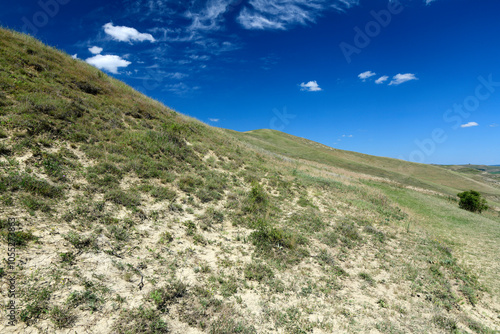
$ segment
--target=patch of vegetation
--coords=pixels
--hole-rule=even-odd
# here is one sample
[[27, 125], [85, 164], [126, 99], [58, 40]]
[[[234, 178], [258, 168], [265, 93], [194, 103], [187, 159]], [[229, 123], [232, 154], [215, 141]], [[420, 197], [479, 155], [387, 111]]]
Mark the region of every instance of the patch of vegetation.
[[302, 207], [312, 206], [312, 203], [305, 197], [304, 196], [300, 197], [297, 201], [297, 204]]
[[265, 280], [271, 279], [274, 277], [274, 273], [271, 268], [266, 265], [262, 263], [251, 263], [246, 266], [244, 270], [244, 275], [246, 279], [261, 282]]
[[331, 247], [335, 247], [337, 245], [339, 236], [336, 231], [328, 231], [323, 234], [322, 233], [321, 239], [325, 245], [327, 245]]
[[47, 202], [42, 199], [35, 197], [31, 195], [26, 195], [21, 197], [21, 203], [29, 210], [33, 212], [39, 210], [45, 213], [49, 213], [51, 211], [51, 207], [50, 206]]
[[309, 208], [303, 212], [297, 212], [291, 215], [289, 219], [289, 223], [292, 224], [305, 233], [312, 234], [323, 231], [327, 225], [322, 217], [318, 214], [317, 210]]
[[183, 223], [186, 227], [187, 228], [186, 233], [189, 236], [193, 236], [196, 232], [196, 230], [197, 228], [195, 223], [191, 221], [187, 221]]
[[92, 235], [88, 236], [84, 236], [75, 232], [72, 231], [62, 237], [72, 244], [75, 248], [81, 251], [93, 249], [97, 249], [98, 248], [95, 236]]
[[174, 281], [163, 287], [153, 290], [150, 294], [150, 298], [154, 303], [160, 312], [167, 312], [167, 307], [175, 303], [179, 299], [184, 297], [187, 293], [187, 285], [179, 281]]
[[308, 241], [303, 237], [301, 236], [282, 229], [271, 226], [267, 221], [260, 219], [255, 223], [257, 230], [251, 233], [250, 237], [254, 245], [264, 250], [268, 250], [276, 248], [278, 249], [285, 248], [289, 249], [293, 249], [300, 244], [304, 244]]
[[357, 243], [363, 240], [362, 236], [360, 235], [356, 226], [352, 223], [342, 222], [335, 227], [335, 229], [339, 235], [342, 242], [346, 247], [351, 248], [355, 247]]
[[498, 332], [491, 329], [477, 321], [468, 317], [465, 317], [465, 322], [468, 327], [476, 333], [481, 334], [494, 334]]
[[76, 255], [72, 252], [68, 252], [64, 253], [59, 253], [60, 259], [61, 257], [61, 262], [65, 264], [73, 265], [76, 259]]
[[477, 212], [481, 213], [483, 211], [488, 209], [488, 204], [487, 206], [486, 200], [479, 192], [473, 190], [465, 191], [456, 195], [460, 198], [459, 203], [459, 207], [468, 211], [473, 212]]
[[360, 274], [359, 272], [359, 277], [368, 283], [373, 286], [376, 285], [376, 282], [374, 278], [369, 274], [365, 272], [361, 272]]
[[38, 289], [34, 288], [28, 290], [26, 295], [24, 296], [27, 303], [21, 310], [20, 315], [20, 319], [28, 325], [32, 325], [38, 321], [42, 315], [49, 313], [49, 300], [51, 296], [52, 292], [49, 288], [44, 288]]
[[8, 174], [0, 176], [0, 193], [6, 191], [12, 191], [23, 190], [33, 195], [37, 195], [48, 198], [58, 198], [62, 196], [63, 192], [62, 188], [57, 186], [52, 185], [44, 180], [38, 179], [35, 177], [26, 173], [20, 174], [16, 172], [12, 172]]
[[55, 154], [44, 153], [42, 163], [45, 173], [54, 180], [61, 181], [67, 181], [67, 177], [66, 173], [67, 173], [65, 166], [67, 163], [61, 155]]
[[213, 228], [214, 225], [222, 224], [224, 220], [224, 213], [212, 207], [210, 207], [205, 210], [204, 214], [199, 217], [201, 229], [205, 230], [209, 230]]
[[375, 239], [382, 243], [384, 243], [386, 240], [386, 236], [383, 232], [378, 230], [372, 226], [368, 225], [366, 226], [365, 226], [363, 230], [367, 233], [368, 233], [374, 236]]
[[238, 289], [238, 284], [237, 280], [233, 277], [227, 277], [227, 278], [222, 275], [216, 276], [213, 275], [209, 277], [209, 281], [211, 282], [214, 287], [219, 287], [219, 290], [222, 296], [227, 298], [237, 293]]
[[160, 235], [160, 239], [159, 242], [163, 244], [167, 244], [173, 241], [173, 236], [170, 232], [166, 231]]
[[0, 143], [0, 156], [7, 156], [11, 155], [12, 151], [12, 150], [3, 143]]
[[49, 315], [50, 319], [58, 329], [67, 328], [71, 326], [74, 322], [76, 320], [76, 316], [72, 313], [70, 309], [62, 307], [56, 306], [50, 310]]
[[209, 327], [211, 321], [217, 313], [219, 313], [223, 308], [223, 302], [219, 299], [213, 297], [213, 293], [209, 290], [200, 286], [195, 286], [191, 295], [192, 297], [180, 305], [181, 309], [181, 321], [185, 322], [191, 326], [198, 327], [205, 330]]
[[211, 171], [206, 171], [201, 174], [204, 181], [204, 185], [196, 191], [196, 195], [202, 203], [207, 203], [209, 202], [221, 200], [225, 189], [227, 188], [227, 178], [224, 174]]
[[325, 249], [321, 249], [317, 257], [319, 262], [324, 265], [327, 266], [333, 266], [335, 265], [335, 261], [333, 256]]
[[140, 198], [137, 194], [117, 189], [118, 190], [111, 190], [105, 194], [105, 200], [110, 201], [118, 205], [123, 205], [123, 206], [131, 208], [139, 206], [141, 203]]
[[39, 240], [39, 238], [32, 234], [31, 230], [26, 232], [24, 231], [18, 231], [10, 232], [10, 233], [3, 229], [0, 233], [9, 244], [20, 247], [24, 247], [28, 245], [29, 242]]
[[202, 179], [197, 177], [193, 175], [187, 175], [187, 176], [180, 178], [178, 182], [178, 185], [181, 190], [189, 194], [194, 194], [197, 190], [198, 189], [202, 187], [204, 183]]
[[445, 315], [437, 315], [433, 316], [432, 321], [436, 326], [445, 331], [449, 333], [458, 333], [458, 327], [456, 321]]
[[269, 205], [269, 198], [267, 194], [262, 186], [256, 182], [254, 182], [252, 187], [249, 193], [246, 201], [246, 205], [244, 207], [244, 212], [255, 214], [261, 214], [265, 213], [268, 209]]
[[177, 195], [175, 191], [170, 189], [166, 187], [153, 187], [150, 192], [153, 197], [158, 201], [162, 201], [166, 200], [173, 201], [176, 197]]
[[249, 325], [245, 322], [241, 320], [239, 321], [234, 319], [233, 315], [224, 314], [212, 322], [209, 332], [211, 334], [256, 334], [257, 332], [254, 326]]
[[118, 318], [113, 325], [112, 329], [114, 333], [133, 334], [137, 333], [150, 334], [161, 334], [170, 332], [167, 323], [161, 319], [161, 314], [159, 311], [143, 307], [138, 307], [140, 308], [129, 310], [123, 310]]
[[68, 296], [67, 301], [68, 305], [74, 308], [81, 306], [85, 310], [90, 310], [94, 312], [99, 310], [103, 300], [98, 296], [94, 290], [91, 285], [87, 285], [85, 291], [79, 291], [73, 292]]

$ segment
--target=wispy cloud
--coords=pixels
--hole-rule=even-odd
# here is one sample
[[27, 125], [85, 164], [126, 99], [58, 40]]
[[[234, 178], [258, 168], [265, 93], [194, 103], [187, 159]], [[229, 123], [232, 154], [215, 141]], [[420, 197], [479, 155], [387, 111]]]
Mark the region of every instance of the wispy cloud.
[[122, 42], [129, 42], [136, 41], [141, 42], [146, 41], [155, 42], [154, 38], [151, 34], [147, 33], [141, 33], [134, 28], [123, 26], [115, 26], [110, 22], [103, 26], [105, 33], [111, 36], [115, 40]]
[[92, 57], [87, 59], [86, 58], [86, 62], [102, 70], [108, 71], [114, 74], [118, 74], [118, 68], [130, 66], [131, 62], [123, 59], [119, 56], [115, 55], [96, 55]]
[[463, 128], [474, 127], [480, 125], [476, 122], [469, 122], [465, 124], [462, 124], [461, 127]]
[[95, 54], [100, 54], [103, 50], [103, 48], [95, 46], [92, 47], [88, 49], [91, 53], [97, 55]]
[[395, 75], [389, 85], [399, 85], [405, 82], [414, 80], [418, 80], [419, 79], [415, 76], [416, 75], [411, 73], [408, 73], [404, 74], [399, 74]]
[[185, 14], [186, 17], [192, 20], [191, 24], [188, 28], [188, 30], [219, 30], [223, 21], [223, 15], [229, 7], [229, 5], [234, 1], [230, 0], [208, 0], [205, 7], [201, 10], [198, 11], [194, 8], [189, 9]]
[[297, 25], [304, 25], [315, 22], [316, 18], [324, 11], [333, 9], [336, 10], [342, 10], [358, 3], [358, 0], [339, 0], [335, 1], [321, 0], [249, 0], [249, 6], [244, 7], [237, 18], [237, 20], [245, 29], [256, 30], [285, 30]]
[[370, 78], [371, 77], [376, 75], [377, 74], [371, 71], [365, 71], [367, 72], [360, 73], [358, 76], [361, 80], [366, 81], [366, 79]]
[[170, 73], [166, 74], [167, 77], [180, 80], [181, 79], [186, 78], [184, 77], [188, 77], [188, 74], [177, 72], [173, 72], [175, 73]]
[[376, 80], [375, 83], [377, 84], [381, 84], [387, 81], [390, 78], [387, 76], [382, 76]]
[[218, 122], [221, 120], [217, 118], [209, 118], [209, 121], [214, 122]]
[[489, 125], [491, 126], [490, 127], [494, 128], [499, 126], [499, 124], [494, 123]]
[[183, 82], [178, 82], [180, 83], [166, 85], [163, 90], [166, 91], [173, 93], [177, 95], [183, 96], [194, 91], [198, 90], [200, 87], [196, 86], [192, 87], [188, 86], [187, 84]]
[[428, 5], [436, 0], [425, 0], [426, 5]]
[[316, 81], [310, 81], [306, 83], [304, 83], [304, 82], [300, 84], [301, 90], [304, 91], [313, 92], [318, 91], [322, 91], [322, 89], [321, 89]]

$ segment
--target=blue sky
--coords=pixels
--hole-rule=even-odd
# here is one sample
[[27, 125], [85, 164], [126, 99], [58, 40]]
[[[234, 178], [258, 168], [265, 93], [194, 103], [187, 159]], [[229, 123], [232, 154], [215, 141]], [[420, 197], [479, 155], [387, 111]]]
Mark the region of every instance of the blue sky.
[[32, 1], [23, 0], [4, 3], [0, 17], [0, 24], [9, 28], [30, 33], [43, 41], [97, 67], [178, 111], [215, 126], [242, 131], [264, 128], [272, 128], [341, 149], [420, 162], [444, 164], [500, 164], [500, 20], [500, 2], [496, 0], [403, 0], [398, 1], [366, 0], [146, 0], [102, 1], [50, 0]]

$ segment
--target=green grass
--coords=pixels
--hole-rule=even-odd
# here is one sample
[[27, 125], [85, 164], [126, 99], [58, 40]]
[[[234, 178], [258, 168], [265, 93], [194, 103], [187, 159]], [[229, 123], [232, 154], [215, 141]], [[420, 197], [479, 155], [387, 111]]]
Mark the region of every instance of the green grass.
[[[412, 228], [424, 229], [453, 244], [458, 257], [462, 258], [470, 267], [482, 268], [476, 272], [482, 277], [481, 281], [495, 292], [495, 295], [500, 295], [500, 284], [495, 278], [500, 272], [500, 265], [495, 257], [500, 251], [500, 246], [497, 241], [500, 237], [500, 216], [487, 212], [480, 215], [472, 213], [459, 209], [456, 202], [450, 202], [446, 198], [413, 192], [410, 190], [393, 187], [387, 185], [372, 183], [400, 205], [412, 211], [419, 225]], [[464, 293], [469, 294], [467, 288]]]

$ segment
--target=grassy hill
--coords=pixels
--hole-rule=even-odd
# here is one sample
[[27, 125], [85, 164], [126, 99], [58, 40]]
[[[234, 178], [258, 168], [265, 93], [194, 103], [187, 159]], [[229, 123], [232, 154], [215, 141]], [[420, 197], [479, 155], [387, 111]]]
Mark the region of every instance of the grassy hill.
[[446, 165], [442, 167], [465, 175], [480, 181], [481, 182], [491, 184], [496, 187], [500, 187], [500, 166], [473, 165]]
[[333, 333], [493, 333], [500, 328], [499, 281], [500, 216], [493, 209], [478, 215], [460, 210], [453, 195], [460, 189], [471, 187], [482, 192], [494, 202], [499, 188], [455, 171], [336, 150], [299, 138], [266, 130], [242, 133], [214, 128], [176, 112], [90, 66], [22, 34], [0, 28], [0, 241], [3, 262], [0, 266], [1, 298], [0, 332], [5, 333]]
[[447, 169], [431, 165], [413, 163], [395, 159], [373, 156], [336, 149], [308, 140], [273, 130], [262, 129], [244, 133], [230, 132], [243, 140], [257, 147], [298, 159], [302, 159], [330, 165], [338, 168], [379, 178], [384, 178], [407, 185], [432, 190], [455, 196], [457, 192], [473, 189], [478, 190], [490, 199], [500, 203], [500, 186], [489, 184], [473, 178], [466, 174], [456, 173], [457, 169]]

